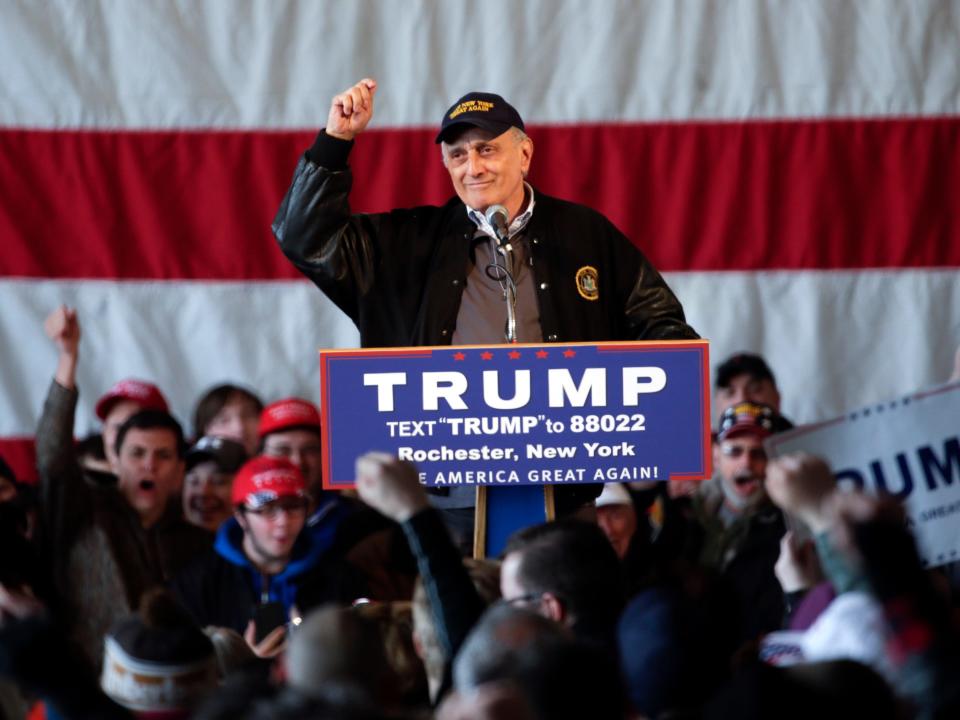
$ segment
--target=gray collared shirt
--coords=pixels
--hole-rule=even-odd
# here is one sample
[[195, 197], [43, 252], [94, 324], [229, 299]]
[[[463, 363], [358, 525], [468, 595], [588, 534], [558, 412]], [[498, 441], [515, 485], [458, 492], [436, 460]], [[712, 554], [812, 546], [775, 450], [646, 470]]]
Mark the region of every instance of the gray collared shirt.
[[[504, 343], [507, 314], [505, 284], [487, 274], [487, 268], [498, 260], [502, 267], [505, 259], [498, 254], [494, 232], [482, 213], [467, 207], [467, 214], [477, 226], [468, 263], [466, 280], [452, 340], [453, 345]], [[517, 289], [517, 341], [523, 343], [542, 343], [542, 337], [529, 242], [525, 230], [534, 211], [535, 199], [532, 186], [525, 184], [528, 195], [527, 208], [513, 220], [509, 228], [513, 253], [512, 272]]]

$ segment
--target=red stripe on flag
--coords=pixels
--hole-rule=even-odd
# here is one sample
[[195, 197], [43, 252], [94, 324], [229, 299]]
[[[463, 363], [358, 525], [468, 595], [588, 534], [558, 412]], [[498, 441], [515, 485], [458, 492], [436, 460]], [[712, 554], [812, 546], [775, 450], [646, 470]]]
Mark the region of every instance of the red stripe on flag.
[[[578, 125], [531, 128], [536, 147], [531, 180], [545, 192], [589, 205], [606, 214], [664, 270], [852, 269], [872, 267], [960, 267], [960, 117], [916, 119]], [[4, 238], [0, 276], [79, 278], [251, 280], [298, 277], [276, 248], [268, 228], [300, 154], [312, 142], [311, 132], [71, 132], [0, 130], [0, 237]], [[351, 160], [357, 179], [352, 198], [355, 210], [370, 211], [444, 201], [452, 192], [430, 129], [371, 131], [359, 139]]]

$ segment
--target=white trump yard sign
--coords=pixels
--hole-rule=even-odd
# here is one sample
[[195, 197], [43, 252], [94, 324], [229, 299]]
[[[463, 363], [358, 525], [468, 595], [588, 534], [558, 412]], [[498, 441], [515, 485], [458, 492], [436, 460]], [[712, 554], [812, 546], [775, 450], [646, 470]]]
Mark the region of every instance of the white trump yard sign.
[[771, 437], [766, 444], [771, 457], [802, 451], [822, 457], [830, 464], [841, 487], [858, 487], [870, 492], [888, 492], [902, 499], [924, 563], [931, 567], [960, 559], [960, 383], [952, 383], [913, 394], [896, 401], [866, 407], [830, 421], [803, 427]]

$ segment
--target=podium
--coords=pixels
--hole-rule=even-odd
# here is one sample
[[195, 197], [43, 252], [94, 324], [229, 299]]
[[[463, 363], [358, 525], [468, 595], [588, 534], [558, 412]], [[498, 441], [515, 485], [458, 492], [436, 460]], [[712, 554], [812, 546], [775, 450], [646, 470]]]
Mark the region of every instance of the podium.
[[555, 515], [554, 485], [541, 486], [523, 486], [508, 488], [488, 488], [484, 486], [477, 487], [476, 496], [473, 557], [477, 559], [493, 558], [501, 554], [509, 538], [514, 532], [533, 525], [554, 520]]
[[555, 485], [703, 479], [711, 475], [708, 342], [701, 340], [682, 341], [540, 344], [340, 350], [321, 351], [321, 433], [324, 489], [338, 490], [353, 487], [355, 459], [372, 450], [385, 451], [415, 465], [423, 485], [452, 488], [473, 486], [476, 496], [474, 556], [482, 559], [499, 556], [509, 536], [519, 529], [555, 519]]

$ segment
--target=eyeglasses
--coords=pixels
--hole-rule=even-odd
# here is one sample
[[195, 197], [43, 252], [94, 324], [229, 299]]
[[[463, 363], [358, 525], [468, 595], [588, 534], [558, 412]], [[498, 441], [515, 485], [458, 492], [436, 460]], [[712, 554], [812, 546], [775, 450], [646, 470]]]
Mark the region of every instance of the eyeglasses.
[[757, 461], [763, 461], [767, 460], [767, 454], [764, 448], [760, 447], [747, 448], [737, 445], [729, 445], [725, 444], [721, 446], [721, 451], [724, 456], [733, 459], [737, 459], [743, 456], [745, 453], [748, 454], [750, 460]]
[[288, 515], [302, 513], [306, 512], [308, 504], [306, 500], [299, 500], [297, 501], [283, 501], [270, 503], [260, 508], [255, 509], [247, 507], [243, 508], [245, 513], [261, 516], [271, 520], [277, 519], [281, 513]]

